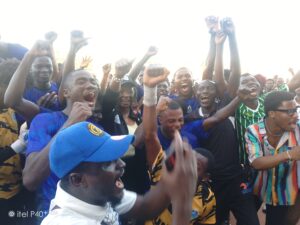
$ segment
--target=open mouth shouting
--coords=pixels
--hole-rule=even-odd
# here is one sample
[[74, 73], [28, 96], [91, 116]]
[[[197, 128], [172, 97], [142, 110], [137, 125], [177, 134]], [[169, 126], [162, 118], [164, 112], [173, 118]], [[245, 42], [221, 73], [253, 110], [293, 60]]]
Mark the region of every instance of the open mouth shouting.
[[94, 91], [86, 91], [85, 93], [84, 91], [83, 98], [84, 100], [90, 104], [93, 104], [94, 105], [96, 101], [96, 92]]

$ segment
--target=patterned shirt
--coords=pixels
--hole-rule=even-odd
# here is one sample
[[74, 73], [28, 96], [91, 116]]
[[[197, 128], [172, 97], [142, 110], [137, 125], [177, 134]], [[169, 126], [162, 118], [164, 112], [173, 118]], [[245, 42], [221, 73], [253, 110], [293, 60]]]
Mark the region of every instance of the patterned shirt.
[[[0, 199], [8, 199], [12, 197], [18, 193], [21, 189], [22, 181], [22, 171], [20, 155], [17, 154], [0, 164]], [[11, 108], [6, 110], [0, 110], [0, 147], [5, 147], [11, 145], [18, 137], [18, 128], [14, 112]]]
[[[216, 202], [214, 194], [211, 190], [210, 185], [206, 182], [199, 182], [192, 204], [192, 211], [190, 223], [191, 225], [202, 224], [216, 224]], [[153, 164], [152, 171], [149, 172], [151, 183], [151, 188], [155, 188], [155, 186], [159, 181], [161, 177], [162, 164], [164, 161], [164, 153], [162, 148]], [[172, 225], [172, 205], [168, 205], [170, 206], [164, 210], [160, 215], [153, 219], [146, 222], [145, 225]]]
[[[297, 174], [297, 167], [300, 165], [298, 160], [298, 166], [296, 161], [287, 161], [281, 163], [273, 168], [259, 171], [254, 184], [254, 193], [267, 203], [274, 206], [279, 205], [294, 205], [298, 191], [298, 181], [300, 174]], [[299, 121], [294, 132], [285, 132], [282, 136], [276, 147], [271, 146], [267, 139], [264, 121], [260, 121], [259, 123], [251, 125], [247, 130], [245, 135], [246, 141], [246, 145], [249, 156], [249, 160], [251, 164], [257, 158], [271, 155], [273, 156], [289, 150], [293, 147], [299, 145], [300, 136], [300, 125]]]
[[260, 121], [265, 116], [264, 107], [264, 98], [260, 97], [258, 99], [258, 105], [256, 109], [254, 110], [248, 107], [244, 104], [240, 104], [236, 111], [235, 119], [236, 125], [237, 135], [239, 143], [239, 151], [240, 163], [242, 164], [246, 164], [248, 163], [247, 159], [247, 155], [245, 147], [245, 132], [248, 126], [249, 126]]

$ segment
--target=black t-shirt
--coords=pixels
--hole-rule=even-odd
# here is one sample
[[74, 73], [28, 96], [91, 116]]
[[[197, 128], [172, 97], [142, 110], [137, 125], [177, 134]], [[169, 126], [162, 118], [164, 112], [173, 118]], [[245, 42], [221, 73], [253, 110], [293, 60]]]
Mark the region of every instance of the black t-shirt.
[[205, 148], [211, 151], [215, 159], [215, 163], [214, 168], [211, 173], [213, 180], [225, 180], [230, 179], [237, 176], [241, 173], [241, 169], [239, 164], [238, 149], [238, 145], [235, 131], [232, 123], [230, 119], [226, 119], [215, 126], [214, 128], [210, 129], [210, 134], [208, 139], [203, 143]]
[[[209, 137], [203, 143], [203, 147], [211, 151], [215, 159], [215, 163], [213, 171], [211, 171], [211, 178], [217, 181], [221, 180], [225, 180], [233, 178], [241, 174], [241, 167], [239, 163], [238, 141], [233, 123], [229, 118], [227, 118], [209, 130]], [[228, 104], [231, 100], [228, 96], [218, 103], [217, 108], [218, 110], [222, 108]]]

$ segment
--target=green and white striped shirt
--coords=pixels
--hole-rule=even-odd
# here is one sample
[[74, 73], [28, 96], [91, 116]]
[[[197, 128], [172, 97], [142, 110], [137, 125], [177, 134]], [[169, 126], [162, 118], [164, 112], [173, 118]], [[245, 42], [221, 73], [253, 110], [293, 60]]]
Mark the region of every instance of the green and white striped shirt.
[[248, 156], [246, 152], [245, 143], [245, 132], [247, 127], [253, 124], [257, 123], [262, 119], [263, 119], [265, 115], [264, 108], [264, 97], [260, 96], [258, 99], [258, 104], [257, 108], [253, 110], [245, 105], [244, 103], [240, 104], [236, 111], [235, 118], [236, 124], [237, 136], [239, 143], [239, 153], [240, 163], [246, 165], [244, 164], [248, 164]]

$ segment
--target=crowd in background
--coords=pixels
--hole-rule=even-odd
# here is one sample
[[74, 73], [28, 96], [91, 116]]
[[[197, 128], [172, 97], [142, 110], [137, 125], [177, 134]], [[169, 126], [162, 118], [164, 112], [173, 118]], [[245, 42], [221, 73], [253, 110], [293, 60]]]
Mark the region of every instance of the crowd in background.
[[[211, 15], [205, 21], [210, 35], [209, 50], [204, 72], [195, 79], [188, 67], [181, 67], [172, 75], [162, 64], [147, 65], [147, 61], [159, 53], [157, 47], [151, 46], [140, 60], [136, 62], [123, 58], [103, 66], [103, 73], [100, 81], [86, 69], [92, 58], [84, 58], [79, 68], [75, 68], [76, 53], [89, 43], [82, 31], [71, 31], [70, 50], [63, 64], [57, 64], [53, 45], [58, 35], [54, 32], [47, 33], [44, 40], [38, 40], [30, 50], [18, 44], [0, 42], [0, 219], [7, 224], [54, 224], [55, 213], [65, 220], [65, 224], [75, 224], [76, 218], [59, 212], [65, 208], [91, 218], [97, 216], [86, 212], [82, 201], [94, 205], [102, 205], [91, 200], [100, 196], [114, 195], [110, 191], [116, 187], [122, 189], [123, 181], [127, 190], [142, 195], [159, 188], [164, 172], [164, 160], [172, 155], [175, 140], [178, 133], [184, 141], [184, 149], [194, 149], [197, 165], [196, 190], [191, 200], [190, 224], [230, 224], [229, 217], [231, 211], [240, 225], [259, 225], [258, 210], [264, 206], [267, 225], [296, 225], [300, 216], [300, 146], [300, 124], [298, 120], [300, 100], [300, 73], [289, 69], [292, 76], [288, 83], [278, 74], [271, 79], [259, 74], [241, 73], [236, 33], [233, 21], [229, 18], [219, 19]], [[84, 121], [94, 125], [98, 133], [104, 131], [110, 135], [133, 135], [134, 139], [122, 161], [126, 163], [125, 172], [109, 187], [110, 177], [104, 178], [105, 184], [87, 183], [96, 189], [86, 189], [87, 193], [74, 191], [73, 186], [82, 185], [73, 174], [87, 173], [84, 168], [61, 175], [57, 165], [51, 162], [51, 146], [60, 132]], [[113, 221], [106, 217], [86, 224], [151, 224], [156, 225], [171, 224], [178, 211], [174, 200], [170, 195], [168, 200], [160, 198], [165, 207], [159, 210], [148, 209], [151, 214], [128, 213], [113, 204], [111, 210], [116, 212]], [[223, 68], [223, 48], [228, 39], [230, 54], [230, 69]], [[73, 203], [59, 205], [62, 190], [77, 198]], [[69, 165], [73, 156], [70, 152], [68, 157], [62, 159], [59, 163]], [[78, 145], [90, 146], [83, 133], [82, 141]], [[182, 182], [178, 182], [177, 191], [185, 188]], [[21, 216], [21, 212], [35, 212], [30, 216]], [[106, 171], [111, 169], [104, 163], [101, 168]], [[52, 199], [57, 203], [56, 207], [51, 206]], [[125, 166], [118, 161], [116, 168]], [[167, 165], [168, 169], [173, 170], [172, 165]], [[172, 192], [173, 197], [178, 194]]]

